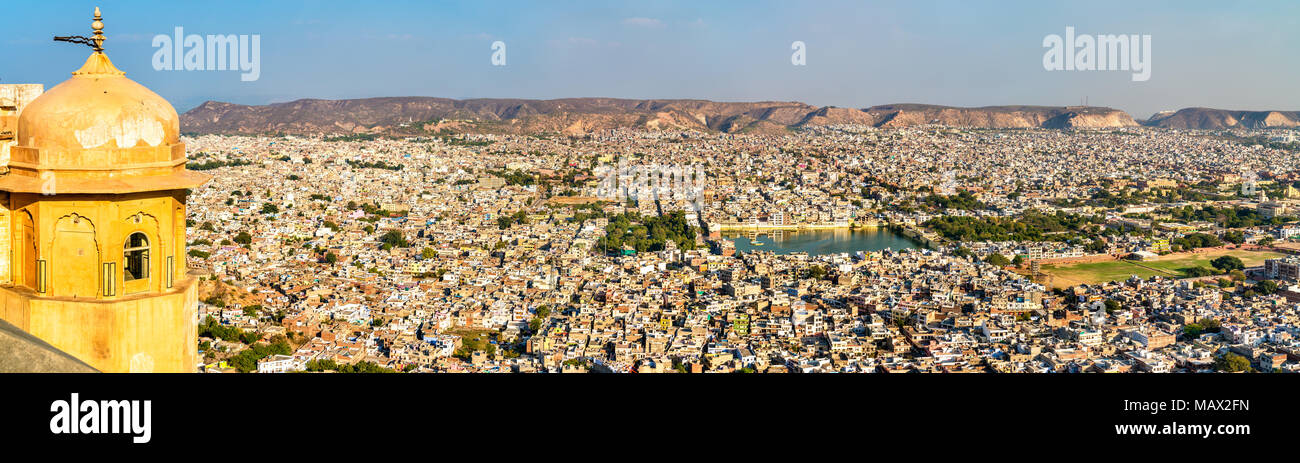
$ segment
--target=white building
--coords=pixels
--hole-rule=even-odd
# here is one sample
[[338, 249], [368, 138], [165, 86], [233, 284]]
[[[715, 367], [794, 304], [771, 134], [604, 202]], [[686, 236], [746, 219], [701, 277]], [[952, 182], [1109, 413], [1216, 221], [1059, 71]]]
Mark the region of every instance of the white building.
[[262, 359], [258, 361], [258, 373], [283, 373], [295, 371], [301, 371], [305, 369], [305, 363], [300, 361], [293, 356], [283, 355], [275, 355]]

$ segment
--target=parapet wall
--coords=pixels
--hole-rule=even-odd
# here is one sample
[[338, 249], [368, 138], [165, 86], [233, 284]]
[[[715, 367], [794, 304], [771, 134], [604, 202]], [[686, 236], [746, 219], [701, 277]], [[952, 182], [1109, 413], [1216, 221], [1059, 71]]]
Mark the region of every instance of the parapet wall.
[[16, 144], [18, 115], [24, 107], [43, 93], [43, 84], [0, 84], [0, 166], [7, 166], [10, 158], [9, 148]]
[[106, 301], [89, 299], [40, 297], [23, 287], [0, 287], [0, 318], [102, 372], [194, 372], [196, 367], [197, 347], [196, 317], [197, 301], [196, 279], [187, 278], [178, 282], [174, 290], [140, 297]]

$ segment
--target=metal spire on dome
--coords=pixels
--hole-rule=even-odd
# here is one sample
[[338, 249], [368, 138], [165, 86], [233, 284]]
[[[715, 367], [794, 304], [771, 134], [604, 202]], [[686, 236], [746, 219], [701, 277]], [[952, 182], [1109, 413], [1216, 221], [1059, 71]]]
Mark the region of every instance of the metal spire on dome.
[[102, 16], [99, 7], [95, 7], [92, 25], [93, 37], [75, 36], [58, 36], [54, 37], [54, 41], [58, 41], [88, 45], [97, 53], [102, 53], [104, 49], [103, 44], [106, 39], [103, 33], [103, 27]]

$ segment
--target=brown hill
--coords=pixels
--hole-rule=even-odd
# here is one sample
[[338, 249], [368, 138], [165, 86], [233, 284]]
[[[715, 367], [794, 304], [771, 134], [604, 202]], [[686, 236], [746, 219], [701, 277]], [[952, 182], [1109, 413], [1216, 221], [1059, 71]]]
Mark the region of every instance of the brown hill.
[[1182, 129], [1201, 129], [1206, 130], [1236, 128], [1258, 129], [1263, 128], [1294, 127], [1300, 126], [1300, 111], [1246, 111], [1205, 108], [1186, 108], [1173, 112], [1163, 112], [1153, 115], [1144, 125], [1155, 127]]
[[[607, 98], [578, 98], [547, 100], [503, 99], [479, 99], [459, 100], [429, 97], [394, 97], [344, 100], [305, 99], [286, 103], [252, 106], [209, 101], [181, 115], [182, 131], [200, 133], [284, 133], [307, 134], [346, 133], [396, 133], [446, 130], [515, 133], [553, 132], [575, 135], [616, 128], [742, 132], [779, 132], [790, 128], [836, 124], [868, 125], [878, 127], [901, 127], [930, 124], [958, 127], [1021, 128], [1127, 127], [1137, 125], [1128, 114], [1109, 108], [1083, 107], [1002, 106], [973, 108], [902, 104], [859, 109], [814, 106], [796, 102], [715, 102], [704, 100], [638, 100]], [[448, 120], [463, 120], [469, 123], [452, 123]]]
[[867, 108], [865, 112], [877, 115], [880, 127], [902, 127], [929, 123], [933, 124], [958, 127], [1001, 128], [1096, 128], [1137, 126], [1136, 122], [1126, 113], [1111, 108], [1095, 107], [998, 106], [967, 108], [914, 104], [895, 104]]

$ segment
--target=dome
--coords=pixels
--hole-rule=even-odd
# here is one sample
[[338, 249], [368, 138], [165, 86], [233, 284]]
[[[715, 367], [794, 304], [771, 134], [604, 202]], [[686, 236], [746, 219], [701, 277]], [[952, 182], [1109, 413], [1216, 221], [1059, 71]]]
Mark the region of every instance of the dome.
[[58, 41], [90, 45], [94, 51], [79, 70], [72, 73], [72, 78], [52, 88], [29, 103], [19, 114], [16, 131], [17, 145], [11, 147], [8, 168], [0, 173], [0, 191], [45, 194], [119, 194], [191, 189], [211, 179], [209, 175], [187, 170], [185, 148], [179, 137], [179, 118], [175, 110], [164, 98], [124, 76], [102, 51], [104, 41], [102, 16], [96, 7], [92, 37], [54, 37]]
[[125, 77], [102, 52], [95, 52], [87, 60], [84, 66], [73, 74], [72, 78], [54, 87], [31, 102], [19, 115], [17, 126], [17, 146], [33, 148], [67, 150], [128, 148], [148, 146], [155, 147], [179, 143], [179, 117], [174, 108], [163, 98], [147, 88]]

